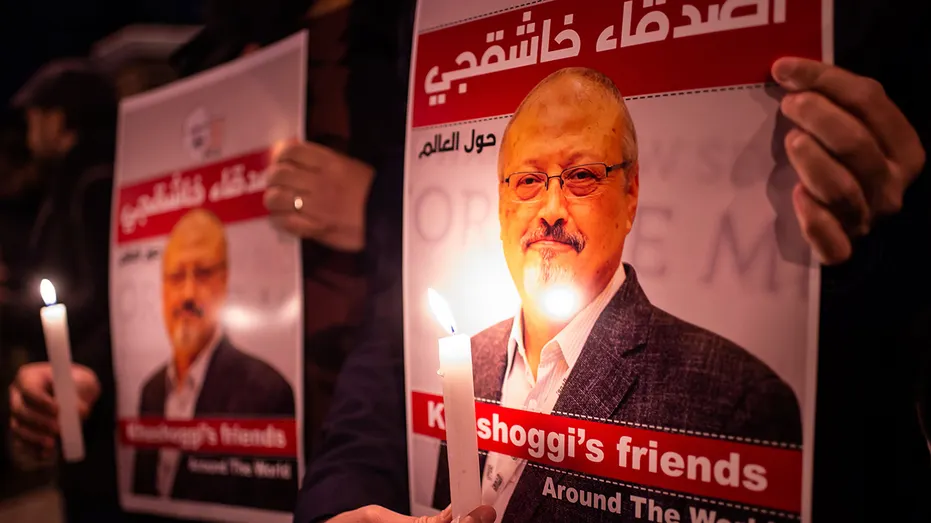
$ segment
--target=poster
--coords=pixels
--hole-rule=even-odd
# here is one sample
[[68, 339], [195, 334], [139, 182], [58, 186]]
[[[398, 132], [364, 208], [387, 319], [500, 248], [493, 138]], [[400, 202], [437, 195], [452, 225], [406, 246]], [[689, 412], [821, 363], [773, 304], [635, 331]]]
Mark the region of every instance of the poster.
[[265, 172], [275, 148], [288, 139], [303, 139], [306, 71], [306, 33], [301, 33], [254, 54], [158, 90], [126, 99], [120, 107], [111, 257], [111, 303], [114, 370], [117, 377], [119, 431], [117, 449], [121, 502], [127, 510], [228, 521], [290, 521], [302, 470], [302, 310], [300, 242], [273, 229], [264, 206]]
[[782, 139], [789, 127], [778, 111], [781, 92], [770, 78], [771, 63], [784, 55], [831, 61], [832, 4], [829, 0], [570, 1], [420, 0], [417, 13], [407, 133], [404, 269], [406, 364], [411, 505], [416, 516], [436, 513], [450, 502], [442, 380], [439, 374], [438, 338], [448, 335], [429, 311], [428, 288], [447, 301], [459, 333], [470, 336], [483, 502], [495, 506], [500, 521], [773, 522], [804, 521], [810, 507], [815, 403], [819, 273], [795, 220], [789, 192], [798, 178], [787, 160]]

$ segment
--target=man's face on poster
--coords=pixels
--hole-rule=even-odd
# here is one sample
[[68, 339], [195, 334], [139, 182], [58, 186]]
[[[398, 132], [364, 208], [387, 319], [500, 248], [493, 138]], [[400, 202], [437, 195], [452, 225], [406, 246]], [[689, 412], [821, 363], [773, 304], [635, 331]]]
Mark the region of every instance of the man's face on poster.
[[628, 162], [630, 144], [627, 112], [621, 101], [602, 85], [574, 74], [566, 74], [543, 84], [530, 94], [506, 131], [499, 157], [499, 216], [505, 257], [514, 282], [525, 306], [541, 306], [548, 290], [564, 287], [574, 293], [582, 306], [605, 288], [619, 266], [625, 239], [631, 228], [636, 210], [639, 185], [636, 162]]
[[163, 313], [167, 331], [174, 350], [194, 356], [208, 344], [216, 332], [221, 311], [227, 295], [227, 249], [222, 223], [214, 217], [204, 211], [195, 210], [183, 217], [174, 228], [165, 249], [163, 264]]

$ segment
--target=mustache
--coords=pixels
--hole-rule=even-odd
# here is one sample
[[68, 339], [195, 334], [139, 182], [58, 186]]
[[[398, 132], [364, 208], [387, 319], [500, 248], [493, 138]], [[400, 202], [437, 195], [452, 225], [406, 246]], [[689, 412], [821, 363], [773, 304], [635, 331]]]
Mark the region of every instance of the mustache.
[[195, 301], [191, 300], [186, 300], [179, 307], [174, 310], [174, 316], [177, 317], [184, 313], [189, 313], [194, 315], [199, 318], [202, 318], [204, 314], [203, 308], [198, 305]]
[[577, 252], [581, 252], [585, 247], [586, 241], [583, 235], [567, 231], [562, 221], [558, 221], [553, 226], [541, 221], [540, 226], [537, 228], [524, 234], [521, 240], [522, 247], [525, 251], [535, 242], [547, 240], [567, 244], [574, 248]]

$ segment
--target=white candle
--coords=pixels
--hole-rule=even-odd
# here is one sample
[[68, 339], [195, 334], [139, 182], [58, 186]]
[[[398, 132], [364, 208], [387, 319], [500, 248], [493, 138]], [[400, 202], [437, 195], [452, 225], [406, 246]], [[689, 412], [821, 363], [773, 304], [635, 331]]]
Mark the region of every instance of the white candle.
[[45, 278], [40, 285], [40, 292], [46, 305], [40, 312], [49, 362], [52, 368], [53, 390], [58, 407], [58, 416], [63, 456], [66, 461], [75, 462], [83, 460], [85, 456], [85, 450], [81, 424], [77, 403], [77, 393], [71, 370], [72, 364], [66, 309], [63, 304], [56, 304], [56, 294], [53, 284]]
[[439, 339], [440, 374], [442, 378], [445, 425], [452, 511], [453, 522], [464, 517], [481, 504], [481, 486], [478, 462], [478, 451], [471, 351], [471, 340], [467, 335], [455, 334], [455, 324], [447, 304], [439, 294], [430, 289], [428, 293], [431, 306], [437, 318], [452, 335]]

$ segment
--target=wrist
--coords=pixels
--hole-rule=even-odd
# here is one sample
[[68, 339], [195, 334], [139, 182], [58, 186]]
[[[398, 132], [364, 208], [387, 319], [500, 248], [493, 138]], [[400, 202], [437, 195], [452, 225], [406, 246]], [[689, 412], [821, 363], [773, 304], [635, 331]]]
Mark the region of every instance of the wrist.
[[365, 225], [367, 204], [375, 175], [374, 169], [369, 165], [359, 162], [358, 166], [356, 183], [349, 184], [346, 191], [346, 219], [343, 223], [324, 235], [328, 243], [341, 251], [351, 253], [359, 253], [364, 249], [366, 231]]

